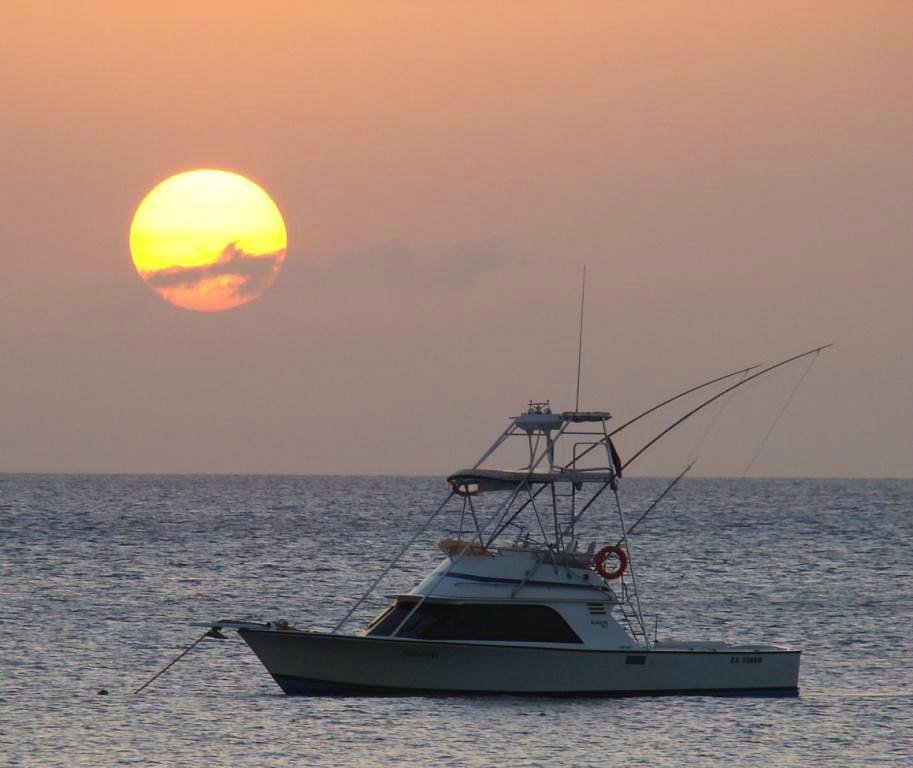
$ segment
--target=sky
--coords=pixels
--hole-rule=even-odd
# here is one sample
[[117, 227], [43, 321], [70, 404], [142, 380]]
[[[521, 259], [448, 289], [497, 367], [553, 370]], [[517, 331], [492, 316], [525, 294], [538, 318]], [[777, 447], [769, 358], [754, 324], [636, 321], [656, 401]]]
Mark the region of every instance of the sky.
[[[0, 61], [0, 227], [4, 279], [0, 284], [0, 472], [361, 473], [441, 474], [471, 464], [527, 401], [550, 399], [556, 408], [574, 407], [581, 270], [587, 268], [581, 407], [608, 409], [620, 420], [704, 379], [834, 341], [807, 372], [804, 363], [749, 388], [632, 465], [631, 474], [672, 474], [696, 456], [695, 475], [913, 477], [913, 5], [907, 2], [433, 2], [5, 4]], [[136, 274], [129, 250], [130, 219], [145, 195], [167, 176], [198, 167], [241, 172], [268, 191], [285, 217], [289, 250], [275, 284], [254, 302], [225, 312], [197, 313], [167, 304]], [[618, 441], [627, 456], [675, 416], [671, 412]]]

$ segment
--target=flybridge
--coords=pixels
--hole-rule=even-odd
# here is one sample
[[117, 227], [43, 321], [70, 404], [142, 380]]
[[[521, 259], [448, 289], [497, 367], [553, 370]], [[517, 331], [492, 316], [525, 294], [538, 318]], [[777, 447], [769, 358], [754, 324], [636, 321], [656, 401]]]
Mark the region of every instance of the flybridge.
[[461, 470], [450, 475], [447, 479], [453, 489], [460, 495], [474, 495], [478, 493], [494, 491], [511, 491], [519, 485], [527, 484], [531, 485], [560, 482], [572, 482], [579, 491], [584, 482], [609, 484], [618, 476], [614, 471], [568, 470], [561, 468], [557, 471], [544, 472], [533, 472], [494, 470]]
[[[460, 470], [450, 475], [448, 481], [455, 492], [462, 496], [495, 491], [509, 491], [524, 485], [570, 482], [579, 490], [584, 482], [612, 485], [620, 475], [620, 461], [605, 425], [612, 416], [608, 411], [574, 411], [552, 412], [549, 401], [541, 402], [530, 401], [527, 411], [512, 419], [511, 423], [473, 468]], [[525, 468], [513, 470], [482, 469], [481, 465], [510, 437], [526, 438], [528, 442], [528, 462]], [[601, 445], [605, 447], [605, 463], [596, 466], [578, 467], [578, 458]], [[569, 450], [569, 462], [556, 464], [556, 447], [560, 441], [566, 442], [572, 437], [585, 440], [576, 439]], [[596, 424], [599, 428], [581, 429], [571, 425]], [[544, 462], [548, 469], [538, 469]]]
[[[601, 482], [614, 485], [616, 478], [621, 476], [621, 463], [606, 426], [612, 415], [607, 411], [572, 411], [552, 412], [549, 401], [539, 402], [530, 401], [527, 411], [513, 418], [510, 424], [471, 469], [459, 470], [448, 478], [453, 490], [461, 495], [472, 495], [482, 491], [509, 490], [523, 483], [548, 483], [568, 481], [578, 485], [583, 482]], [[510, 438], [527, 439], [528, 453], [526, 466], [517, 470], [481, 469], [482, 465]], [[605, 448], [605, 462], [593, 466], [592, 458], [585, 468], [579, 465], [580, 458], [601, 446]], [[558, 443], [568, 446], [564, 463], [556, 460]]]

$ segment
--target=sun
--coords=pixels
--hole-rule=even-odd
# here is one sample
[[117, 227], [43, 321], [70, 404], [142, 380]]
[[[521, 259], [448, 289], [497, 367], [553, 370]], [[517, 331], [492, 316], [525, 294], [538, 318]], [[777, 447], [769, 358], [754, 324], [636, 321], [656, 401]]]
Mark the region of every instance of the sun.
[[238, 174], [221, 170], [200, 169], [179, 173], [161, 182], [146, 195], [134, 214], [130, 232], [130, 249], [136, 270], [148, 286], [173, 305], [196, 311], [215, 312], [248, 304], [270, 287], [284, 262], [287, 245], [287, 234], [282, 215], [270, 196], [257, 184]]

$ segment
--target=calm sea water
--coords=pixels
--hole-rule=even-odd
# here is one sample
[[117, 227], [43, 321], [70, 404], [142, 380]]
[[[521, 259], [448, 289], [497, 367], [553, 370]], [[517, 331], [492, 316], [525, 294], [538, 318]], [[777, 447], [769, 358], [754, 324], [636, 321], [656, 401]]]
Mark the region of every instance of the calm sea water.
[[[760, 640], [794, 644], [804, 649], [798, 699], [688, 697], [566, 700], [515, 698], [286, 698], [240, 639], [206, 640], [142, 694], [131, 693], [218, 618], [286, 619], [302, 627], [330, 628], [441, 497], [443, 480], [428, 478], [111, 476], [0, 476], [0, 764], [7, 766], [367, 765], [446, 766], [684, 766], [905, 766], [913, 764], [913, 481], [725, 480], [685, 479], [631, 540], [646, 614], [659, 616], [659, 638]], [[392, 593], [407, 589], [440, 558], [434, 544], [448, 526], [446, 522], [419, 540], [398, 572], [382, 584], [380, 597], [357, 615], [354, 630]], [[663, 480], [626, 479], [622, 498], [630, 516], [636, 515], [663, 486]], [[609, 542], [615, 529], [605, 511], [589, 517], [585, 534]]]

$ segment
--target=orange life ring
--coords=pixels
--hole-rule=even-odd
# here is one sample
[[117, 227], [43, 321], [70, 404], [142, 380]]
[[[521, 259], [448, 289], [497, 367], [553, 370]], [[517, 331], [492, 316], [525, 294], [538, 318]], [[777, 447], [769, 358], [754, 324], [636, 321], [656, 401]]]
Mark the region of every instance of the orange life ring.
[[[620, 546], [614, 545], [609, 545], [604, 547], [595, 555], [594, 562], [595, 569], [600, 576], [607, 580], [613, 580], [621, 577], [627, 568], [628, 560], [627, 554]], [[612, 571], [607, 571], [605, 567], [605, 562], [608, 556], [615, 554], [618, 557], [619, 563], [616, 569]]]

